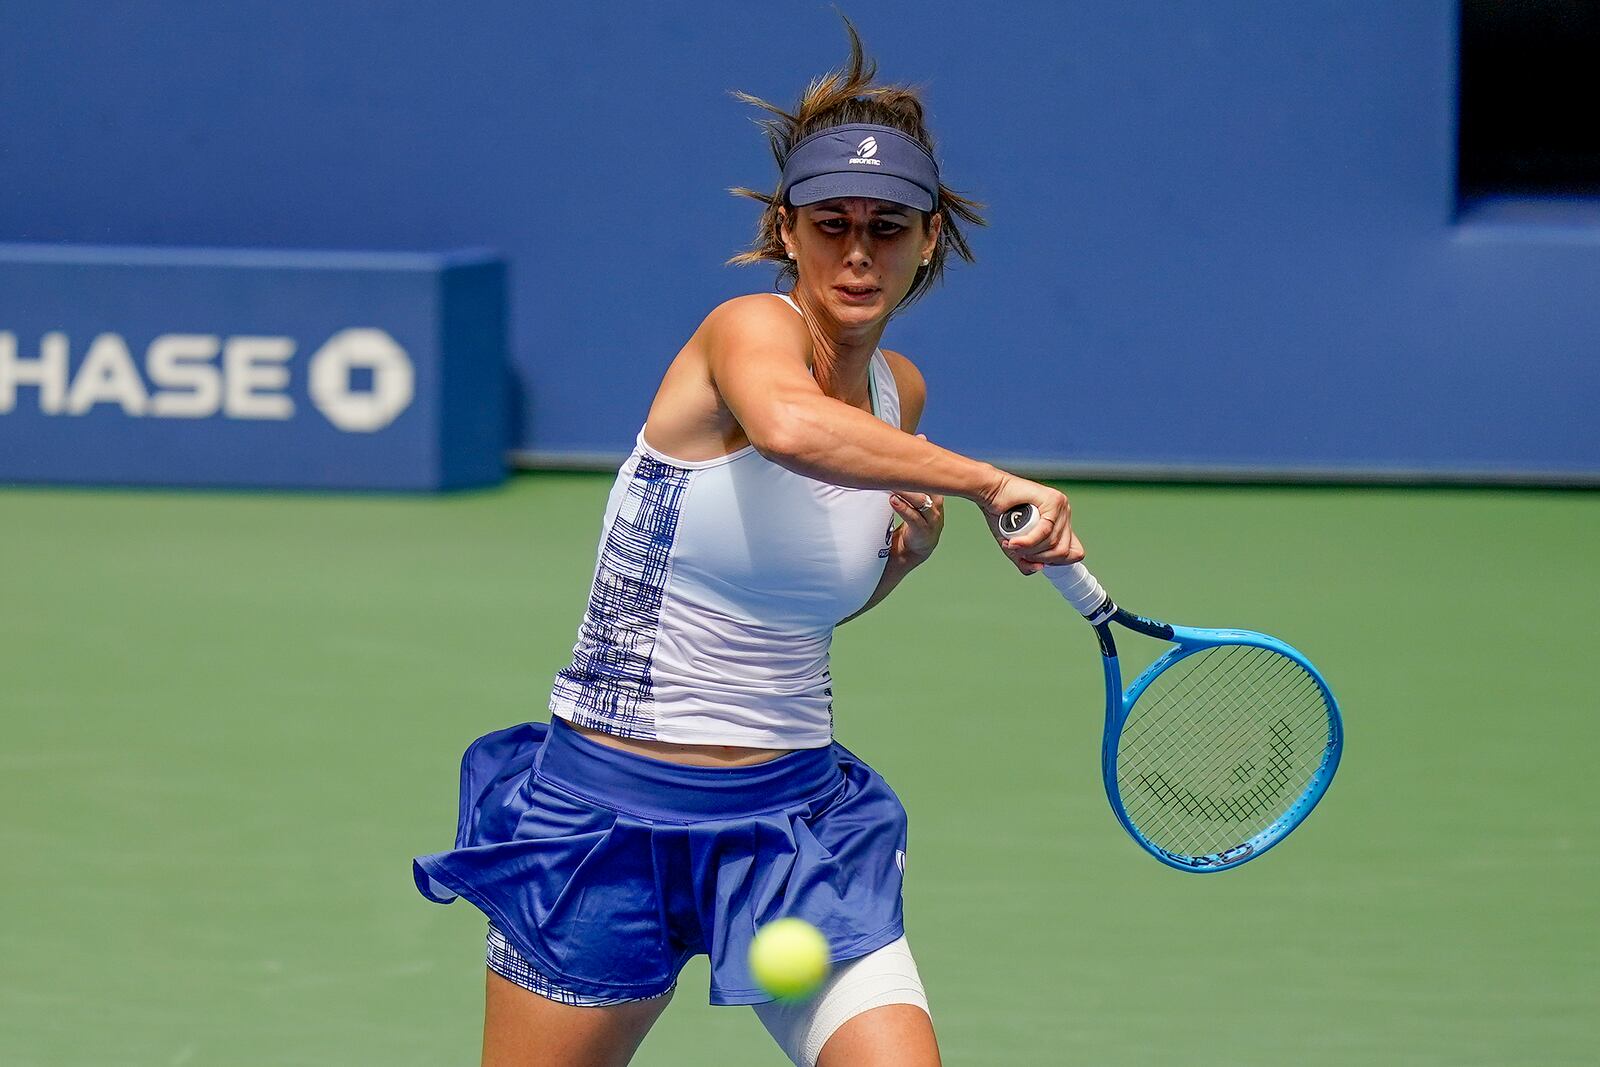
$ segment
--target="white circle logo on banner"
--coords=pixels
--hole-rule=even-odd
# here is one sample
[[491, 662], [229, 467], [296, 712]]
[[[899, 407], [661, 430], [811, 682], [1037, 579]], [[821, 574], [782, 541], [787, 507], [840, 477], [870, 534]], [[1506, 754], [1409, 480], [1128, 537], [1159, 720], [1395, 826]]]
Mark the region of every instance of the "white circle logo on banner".
[[[336, 333], [313, 356], [310, 362], [309, 391], [313, 403], [335, 427], [348, 432], [375, 432], [387, 426], [409, 407], [414, 396], [414, 368], [405, 350], [385, 331], [372, 328], [351, 328]], [[370, 390], [353, 390], [350, 385], [350, 372], [355, 369], [371, 370], [372, 382]]]

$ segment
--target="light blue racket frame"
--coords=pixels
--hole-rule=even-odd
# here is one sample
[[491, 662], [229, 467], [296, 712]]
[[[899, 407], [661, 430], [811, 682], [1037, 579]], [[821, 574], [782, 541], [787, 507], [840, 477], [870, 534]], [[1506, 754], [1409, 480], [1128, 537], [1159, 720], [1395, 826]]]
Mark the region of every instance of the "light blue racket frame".
[[[1161, 623], [1112, 607], [1112, 613], [1094, 626], [1100, 639], [1107, 696], [1106, 716], [1101, 755], [1104, 786], [1113, 811], [1120, 824], [1137, 843], [1163, 863], [1187, 873], [1215, 873], [1231, 869], [1268, 851], [1303, 821], [1325, 793], [1339, 764], [1343, 745], [1343, 724], [1337, 701], [1320, 672], [1299, 650], [1269, 635], [1244, 630], [1195, 628]], [[1121, 733], [1138, 699], [1159, 675], [1177, 663], [1203, 650], [1229, 646], [1257, 647], [1283, 655], [1305, 669], [1321, 692], [1327, 716], [1328, 740], [1323, 757], [1300, 797], [1272, 823], [1248, 840], [1215, 855], [1189, 856], [1169, 851], [1149, 840], [1130, 819], [1123, 804], [1115, 770]], [[1172, 647], [1145, 668], [1124, 691], [1119, 660], [1108, 625], [1114, 621], [1134, 631], [1174, 643]]]
[[[1106, 715], [1101, 754], [1103, 784], [1116, 819], [1139, 845], [1166, 865], [1188, 873], [1215, 873], [1231, 869], [1268, 851], [1303, 821], [1328, 789], [1342, 755], [1344, 731], [1337, 700], [1319, 671], [1301, 652], [1277, 638], [1253, 631], [1176, 626], [1137, 615], [1120, 608], [1081, 562], [1044, 567], [1046, 578], [1093, 627], [1099, 640], [1107, 693]], [[1300, 796], [1270, 824], [1247, 840], [1218, 853], [1198, 856], [1175, 853], [1158, 845], [1141, 832], [1124, 807], [1115, 769], [1122, 731], [1138, 699], [1163, 672], [1187, 658], [1208, 649], [1230, 646], [1254, 647], [1280, 654], [1302, 667], [1314, 681], [1322, 697], [1327, 721], [1327, 739], [1321, 761]], [[1172, 644], [1124, 690], [1118, 655], [1110, 627], [1111, 623]], [[1032, 503], [1010, 508], [998, 517], [995, 528], [1008, 545], [1032, 532], [1040, 516]]]

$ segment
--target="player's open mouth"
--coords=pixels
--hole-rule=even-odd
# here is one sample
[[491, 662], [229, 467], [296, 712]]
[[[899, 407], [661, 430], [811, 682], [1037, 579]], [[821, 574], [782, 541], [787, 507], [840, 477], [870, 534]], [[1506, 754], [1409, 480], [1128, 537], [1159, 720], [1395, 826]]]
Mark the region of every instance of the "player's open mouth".
[[855, 302], [866, 302], [876, 295], [878, 291], [877, 287], [865, 286], [840, 285], [833, 288], [848, 300]]

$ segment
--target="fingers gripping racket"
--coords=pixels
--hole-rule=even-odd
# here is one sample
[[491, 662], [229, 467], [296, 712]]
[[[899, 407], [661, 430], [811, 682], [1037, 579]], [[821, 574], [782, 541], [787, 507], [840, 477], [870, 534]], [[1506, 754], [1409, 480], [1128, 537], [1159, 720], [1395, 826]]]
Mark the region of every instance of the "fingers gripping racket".
[[[1117, 606], [1082, 563], [1045, 567], [1046, 578], [1096, 628], [1108, 693], [1101, 766], [1108, 799], [1120, 823], [1139, 844], [1167, 865], [1196, 874], [1226, 870], [1264, 853], [1300, 824], [1326, 791], [1340, 760], [1344, 732], [1336, 700], [1322, 676], [1300, 652], [1272, 636], [1248, 631], [1177, 626], [1134, 615]], [[1124, 689], [1112, 623], [1172, 645]], [[1036, 508], [1028, 504], [1005, 512], [998, 524], [1006, 537], [1021, 536], [1038, 520]]]

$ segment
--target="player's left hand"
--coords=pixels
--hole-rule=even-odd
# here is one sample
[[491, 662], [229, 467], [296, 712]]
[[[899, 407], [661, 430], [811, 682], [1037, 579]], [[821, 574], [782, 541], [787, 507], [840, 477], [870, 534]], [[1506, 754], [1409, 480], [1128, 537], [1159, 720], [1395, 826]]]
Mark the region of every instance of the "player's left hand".
[[944, 496], [913, 492], [891, 494], [891, 504], [903, 523], [894, 532], [891, 548], [893, 558], [920, 564], [931, 555], [941, 536], [944, 524]]
[[[931, 555], [939, 540], [943, 530], [945, 497], [908, 491], [890, 493], [891, 506], [903, 522], [894, 532], [891, 544], [892, 558], [916, 564], [923, 562]], [[918, 434], [918, 438], [926, 439], [925, 435]]]

